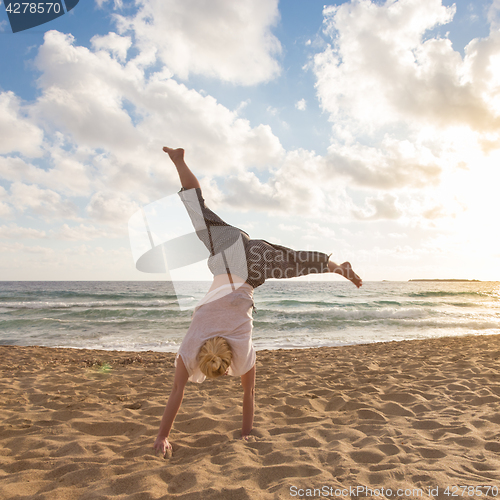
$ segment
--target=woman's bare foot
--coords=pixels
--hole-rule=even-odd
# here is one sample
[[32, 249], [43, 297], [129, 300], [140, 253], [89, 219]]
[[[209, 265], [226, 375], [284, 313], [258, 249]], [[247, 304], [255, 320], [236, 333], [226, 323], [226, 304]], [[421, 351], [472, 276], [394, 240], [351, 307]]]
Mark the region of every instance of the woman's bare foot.
[[163, 147], [163, 151], [167, 153], [173, 162], [176, 163], [184, 160], [184, 149], [180, 148], [175, 149], [167, 147]]
[[184, 160], [184, 154], [185, 152], [183, 148], [179, 148], [175, 149], [168, 147], [163, 147], [163, 151], [167, 153], [174, 164], [177, 170], [182, 187], [186, 190], [191, 189], [201, 188], [198, 180], [186, 164]]
[[362, 286], [362, 279], [354, 272], [350, 263], [349, 262], [345, 262], [339, 265], [337, 265], [330, 261], [329, 264], [330, 271], [339, 274], [344, 277], [350, 281], [359, 288]]

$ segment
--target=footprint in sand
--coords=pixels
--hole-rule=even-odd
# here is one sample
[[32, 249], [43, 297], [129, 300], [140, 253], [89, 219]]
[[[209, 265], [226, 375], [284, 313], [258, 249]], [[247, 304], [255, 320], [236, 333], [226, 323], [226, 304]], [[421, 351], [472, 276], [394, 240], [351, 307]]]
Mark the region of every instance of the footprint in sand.
[[357, 451], [351, 452], [349, 455], [356, 463], [361, 464], [377, 464], [383, 460], [386, 455], [375, 449], [371, 450], [365, 449], [367, 450]]
[[105, 436], [109, 437], [114, 436], [137, 436], [142, 434], [146, 430], [146, 426], [140, 424], [123, 422], [92, 422], [92, 423], [77, 421], [75, 421], [70, 425], [77, 430], [82, 433], [94, 436]]

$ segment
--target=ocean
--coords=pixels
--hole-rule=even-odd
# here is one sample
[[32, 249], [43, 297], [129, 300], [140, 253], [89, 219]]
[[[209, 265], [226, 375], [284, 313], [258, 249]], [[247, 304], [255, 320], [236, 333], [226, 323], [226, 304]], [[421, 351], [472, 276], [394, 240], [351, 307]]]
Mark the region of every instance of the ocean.
[[[256, 349], [305, 348], [466, 335], [500, 334], [500, 282], [366, 282], [359, 291], [350, 282], [326, 281], [293, 281], [269, 281], [254, 291], [255, 304], [253, 340]], [[171, 283], [166, 281], [146, 282], [60, 282], [0, 282], [0, 345], [31, 345], [112, 350], [176, 352], [189, 326], [192, 310], [181, 310]], [[183, 299], [195, 303], [203, 297], [206, 283], [191, 282], [184, 284]]]

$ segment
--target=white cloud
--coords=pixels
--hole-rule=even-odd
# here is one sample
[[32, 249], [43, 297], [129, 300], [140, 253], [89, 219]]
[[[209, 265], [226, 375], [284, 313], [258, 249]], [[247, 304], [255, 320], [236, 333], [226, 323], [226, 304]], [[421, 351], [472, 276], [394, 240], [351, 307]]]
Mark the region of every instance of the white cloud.
[[277, 196], [276, 189], [272, 182], [262, 183], [253, 172], [245, 172], [238, 175], [229, 176], [224, 182], [223, 192], [219, 197], [228, 205], [239, 210], [246, 210], [251, 209], [257, 206], [261, 209], [270, 211], [282, 209], [280, 200]]
[[17, 181], [21, 182], [23, 179], [31, 183], [35, 183], [40, 181], [40, 176], [44, 175], [43, 171], [26, 162], [22, 158], [16, 157], [0, 156], [0, 177], [8, 181]]
[[403, 121], [419, 126], [430, 125], [438, 128], [464, 124], [477, 131], [498, 131], [500, 124], [500, 109], [494, 104], [498, 102], [497, 89], [500, 84], [500, 73], [494, 64], [495, 57], [500, 56], [500, 33], [494, 32], [485, 40], [475, 40], [468, 45], [465, 58], [452, 48], [451, 40], [439, 38], [425, 38], [426, 32], [436, 26], [451, 22], [456, 6], [444, 7], [439, 0], [401, 0], [378, 5], [366, 0], [324, 9], [326, 31], [331, 35], [333, 44], [315, 58], [318, 95], [324, 108], [331, 114], [332, 120], [348, 117], [370, 133], [378, 127]]
[[[212, 96], [204, 96], [171, 79], [163, 81], [150, 81], [142, 97], [141, 105], [148, 110], [148, 114], [138, 129], [146, 136], [155, 137], [159, 152], [162, 145], [185, 146], [188, 162], [198, 173], [214, 175], [243, 170], [249, 167], [264, 167], [277, 161], [283, 153], [283, 147], [268, 125], [259, 125], [252, 128], [249, 121], [238, 117], [238, 113], [230, 110], [220, 104]], [[162, 137], [168, 137], [169, 144], [164, 144], [164, 140], [160, 139], [159, 130]]]
[[241, 102], [238, 106], [235, 111], [237, 115], [240, 115], [244, 110], [251, 102], [250, 98], [245, 100], [241, 101]]
[[135, 131], [132, 119], [124, 108], [124, 99], [137, 94], [137, 82], [142, 80], [143, 74], [133, 65], [123, 66], [104, 51], [99, 51], [95, 54], [86, 48], [73, 45], [74, 37], [50, 30], [44, 37], [44, 43], [40, 48], [35, 61], [36, 66], [42, 73], [38, 81], [42, 94], [36, 104], [36, 112], [47, 124], [52, 123], [56, 130], [72, 136], [77, 143], [95, 148], [109, 147], [129, 151], [139, 148], [141, 141]]
[[277, 108], [270, 106], [268, 106], [266, 110], [266, 112], [270, 114], [271, 116], [275, 116], [278, 115], [279, 112]]
[[283, 231], [287, 231], [294, 232], [300, 231], [302, 229], [300, 226], [296, 225], [291, 225], [280, 223], [279, 225], [278, 223], [278, 228]]
[[7, 154], [13, 152], [20, 152], [26, 156], [35, 157], [41, 154], [40, 148], [43, 138], [43, 132], [32, 120], [28, 115], [25, 108], [18, 97], [11, 91], [0, 93], [0, 136], [2, 139], [0, 143], [0, 154]]
[[48, 144], [44, 147], [50, 152], [50, 157], [49, 162], [54, 164], [54, 167], [49, 169], [41, 168], [29, 163], [18, 157], [0, 156], [0, 177], [10, 182], [22, 182], [34, 184], [52, 189], [60, 193], [65, 193], [73, 195], [81, 195], [88, 194], [90, 187], [90, 181], [87, 171], [87, 167], [78, 160], [80, 155], [84, 161], [84, 157], [77, 152], [73, 153], [69, 152], [56, 145], [52, 146]]
[[[0, 241], [0, 255], [4, 253], [17, 253], [24, 248], [24, 245], [18, 242], [12, 242], [14, 243]], [[12, 261], [4, 258], [0, 258], [0, 269], [4, 269], [8, 263], [9, 268], [12, 267]]]
[[500, 0], [493, 0], [488, 11], [488, 20], [491, 26], [492, 30], [498, 30], [500, 27]]
[[0, 226], [0, 238], [7, 239], [43, 239], [47, 237], [46, 232], [32, 228], [20, 227], [15, 224], [12, 224], [8, 226]]
[[68, 151], [62, 144], [55, 144], [46, 146], [53, 168], [46, 171], [45, 179], [40, 178], [39, 182], [43, 183], [46, 186], [61, 192], [73, 195], [87, 195], [91, 192], [92, 186], [92, 165], [94, 158], [90, 151], [83, 148], [75, 147]]
[[70, 240], [75, 241], [88, 241], [101, 238], [109, 239], [123, 237], [128, 235], [126, 224], [119, 225], [114, 229], [109, 227], [99, 228], [91, 225], [79, 224], [81, 225], [71, 227], [67, 224], [63, 224], [57, 231], [52, 232], [52, 236], [56, 239]]
[[[458, 165], [471, 169], [484, 162], [487, 155], [500, 146], [500, 32], [493, 29], [487, 38], [473, 40], [465, 49], [465, 56], [454, 50], [449, 39], [428, 35], [429, 30], [450, 22], [455, 14], [455, 6], [447, 7], [438, 0], [402, 0], [379, 3], [368, 0], [360, 0], [324, 8], [324, 32], [331, 37], [331, 43], [314, 58], [314, 68], [318, 98], [333, 124], [334, 137], [327, 156], [331, 171], [346, 177], [356, 184], [365, 188], [390, 189], [436, 187], [444, 180], [443, 172], [453, 172]], [[498, 0], [489, 11], [492, 23]]]
[[[356, 2], [349, 2], [338, 6], [324, 7], [325, 30], [332, 38], [333, 44], [314, 58], [318, 93], [323, 106], [334, 118], [348, 115], [366, 127], [374, 127], [399, 119], [402, 111], [400, 107], [417, 106], [417, 100], [424, 98], [433, 102], [442, 96], [435, 93], [441, 89], [445, 92], [451, 83], [447, 77], [448, 68], [456, 63], [459, 55], [453, 52], [448, 40], [430, 39], [423, 44], [422, 39], [425, 32], [437, 25], [449, 22], [454, 14], [454, 7], [449, 8], [442, 6], [440, 0], [403, 0], [375, 4], [368, 0], [363, 0]], [[440, 89], [435, 89], [430, 81], [431, 77], [442, 78], [442, 84]], [[440, 108], [443, 103], [437, 102]]]
[[[321, 225], [315, 222], [307, 224], [305, 231], [305, 237], [307, 241], [318, 239], [328, 240], [332, 241], [332, 240], [336, 239], [336, 233], [334, 229], [325, 224]], [[300, 230], [304, 232], [304, 228]]]
[[11, 209], [10, 208], [6, 203], [2, 202], [0, 202], [0, 217], [4, 217], [5, 218], [9, 217], [12, 213]]
[[6, 217], [10, 216], [11, 212], [11, 210], [9, 206], [5, 203], [1, 201], [3, 199], [7, 199], [8, 196], [6, 190], [1, 186], [0, 185], [0, 217]]
[[393, 189], [409, 186], [422, 188], [431, 185], [437, 185], [440, 179], [441, 169], [440, 162], [425, 146], [413, 144], [409, 141], [398, 141], [386, 136], [384, 140], [376, 147], [365, 146], [358, 143], [341, 146], [335, 144], [329, 147], [326, 158], [331, 172], [350, 178], [358, 186], [381, 189]]
[[273, 182], [283, 210], [304, 214], [318, 215], [326, 208], [326, 202], [325, 192], [330, 187], [335, 188], [329, 181], [323, 158], [313, 152], [303, 150], [289, 151], [283, 163], [273, 176]]
[[96, 35], [90, 39], [92, 46], [95, 50], [104, 50], [115, 56], [118, 60], [122, 62], [126, 60], [128, 51], [132, 45], [132, 41], [130, 37], [120, 36], [113, 32], [111, 32], [103, 36]]
[[13, 182], [10, 187], [10, 196], [8, 200], [13, 207], [18, 211], [22, 213], [26, 212], [43, 217], [56, 218], [76, 218], [76, 207], [70, 200], [64, 200], [57, 192], [47, 189], [42, 189], [34, 185], [30, 185], [19, 182]]
[[[9, 259], [7, 269], [10, 270], [17, 267], [20, 268], [29, 267], [29, 264], [36, 264], [37, 266], [44, 265], [44, 262], [38, 256], [46, 257], [54, 255], [54, 250], [48, 247], [36, 246], [31, 246], [16, 242], [12, 243], [8, 242], [0, 244], [0, 255], [3, 253], [14, 253], [16, 258], [12, 260]], [[36, 254], [37, 256], [36, 260], [28, 261], [24, 258], [23, 253], [32, 254]], [[4, 262], [0, 259], [0, 268], [6, 268]]]
[[127, 237], [127, 225], [119, 226], [114, 230], [108, 226], [100, 228], [92, 225], [80, 224], [76, 226], [71, 226], [64, 224], [56, 229], [48, 232], [33, 228], [25, 227], [21, 227], [16, 224], [12, 223], [13, 224], [0, 226], [0, 238], [5, 239], [43, 239], [77, 241], [88, 241], [100, 238], [108, 239], [112, 238]]
[[140, 207], [136, 202], [131, 200], [123, 194], [110, 191], [106, 192], [98, 192], [93, 195], [86, 209], [90, 217], [101, 223], [116, 224], [121, 225], [127, 223], [129, 219]]
[[441, 205], [438, 205], [426, 210], [422, 213], [422, 216], [426, 219], [432, 220], [444, 217], [446, 212], [443, 206]]
[[237, 209], [245, 209], [264, 210], [268, 212], [279, 214], [299, 214], [305, 217], [311, 216], [324, 218], [333, 215], [339, 220], [350, 213], [352, 203], [349, 197], [345, 192], [345, 184], [332, 174], [329, 164], [320, 156], [312, 152], [304, 150], [294, 150], [287, 153], [270, 173], [269, 178], [263, 183], [253, 172], [244, 172], [228, 177], [225, 181], [223, 187], [223, 193], [217, 197], [222, 203]]
[[75, 46], [73, 37], [53, 31], [48, 33], [36, 59], [37, 67], [43, 72], [38, 82], [43, 93], [34, 107], [36, 114], [55, 130], [60, 131], [89, 153], [97, 149], [105, 150], [87, 162], [100, 165], [96, 181], [99, 188], [112, 186], [122, 190], [151, 192], [150, 172], [161, 173], [163, 187], [168, 176], [175, 182], [175, 169], [163, 166], [170, 163], [161, 149], [167, 137], [170, 145], [185, 147], [199, 173], [221, 174], [225, 172], [244, 169], [249, 165], [259, 168], [274, 162], [284, 153], [279, 141], [266, 124], [251, 128], [249, 121], [238, 117], [238, 111], [231, 111], [217, 102], [214, 98], [190, 89], [171, 78], [168, 72], [160, 71], [147, 78], [143, 67], [135, 59], [123, 64], [112, 58], [108, 52], [100, 50], [95, 53], [86, 48]]
[[55, 252], [52, 248], [39, 246], [28, 246], [24, 245], [22, 249], [23, 252], [25, 252], [45, 256], [43, 257], [53, 256]]
[[303, 111], [305, 111], [307, 108], [307, 104], [305, 99], [304, 98], [296, 102], [295, 106], [298, 110]]
[[380, 197], [374, 198], [369, 198], [366, 200], [366, 204], [369, 208], [366, 210], [353, 209], [353, 213], [356, 218], [363, 220], [369, 220], [390, 219], [394, 220], [400, 218], [402, 214], [401, 210], [397, 206], [397, 198], [394, 196], [389, 194], [385, 194]]
[[280, 68], [275, 56], [280, 53], [281, 47], [277, 38], [271, 32], [272, 27], [279, 21], [278, 0], [240, 0], [236, 2], [224, 0], [212, 0], [208, 3], [191, 0], [136, 0], [141, 9], [133, 17], [117, 16], [121, 33], [132, 29], [140, 50], [155, 49], [159, 58], [180, 78], [187, 79], [190, 74], [203, 75], [238, 84], [251, 85], [271, 80], [279, 74]]
[[[121, 9], [123, 6], [123, 0], [113, 0], [114, 8], [117, 9]], [[95, 0], [96, 3], [99, 8], [102, 8], [104, 4], [110, 1], [111, 0]]]

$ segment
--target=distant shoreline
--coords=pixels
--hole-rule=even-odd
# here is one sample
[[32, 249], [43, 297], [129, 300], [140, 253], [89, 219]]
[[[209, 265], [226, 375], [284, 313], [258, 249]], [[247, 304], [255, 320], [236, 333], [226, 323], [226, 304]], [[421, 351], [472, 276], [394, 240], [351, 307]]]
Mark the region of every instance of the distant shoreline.
[[410, 279], [409, 282], [482, 282], [479, 280], [475, 279], [469, 280], [471, 279]]

